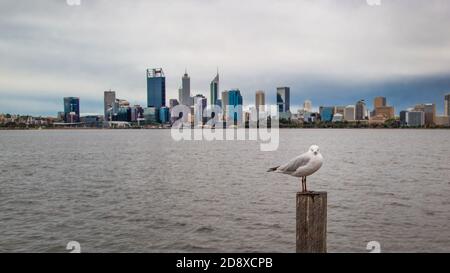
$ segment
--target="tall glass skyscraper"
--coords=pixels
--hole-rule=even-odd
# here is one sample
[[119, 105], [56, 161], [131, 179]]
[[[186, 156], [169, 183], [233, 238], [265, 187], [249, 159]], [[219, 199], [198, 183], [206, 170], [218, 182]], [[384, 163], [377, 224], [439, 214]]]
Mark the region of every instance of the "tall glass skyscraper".
[[64, 121], [67, 123], [76, 123], [80, 122], [80, 99], [77, 97], [65, 97], [64, 100]]
[[236, 90], [232, 90], [228, 91], [228, 105], [232, 107], [234, 106], [236, 110], [236, 112], [232, 113], [227, 113], [228, 117], [228, 120], [230, 120], [232, 125], [238, 125], [242, 123], [242, 110], [243, 100], [239, 89], [234, 89]]
[[181, 104], [183, 105], [190, 106], [192, 105], [192, 101], [190, 93], [190, 78], [186, 70], [185, 73], [182, 78], [182, 87], [180, 91], [180, 95], [179, 99]]
[[211, 81], [210, 86], [210, 95], [211, 105], [217, 105], [218, 94], [219, 86], [219, 75], [217, 71], [217, 74], [215, 78]]
[[166, 96], [166, 85], [164, 73], [161, 67], [154, 69], [147, 69], [147, 107], [152, 107], [159, 108], [165, 106]]
[[277, 90], [277, 104], [279, 112], [282, 113], [288, 112], [290, 109], [290, 88], [288, 87], [278, 87]]

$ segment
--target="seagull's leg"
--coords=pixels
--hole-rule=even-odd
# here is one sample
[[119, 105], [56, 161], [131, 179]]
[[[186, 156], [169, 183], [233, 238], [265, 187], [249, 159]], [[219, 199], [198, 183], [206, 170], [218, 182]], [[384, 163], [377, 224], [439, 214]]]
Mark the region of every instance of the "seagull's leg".
[[302, 192], [305, 192], [306, 188], [305, 187], [305, 177], [301, 177], [302, 181]]
[[307, 182], [306, 184], [307, 180], [306, 182], [307, 178], [305, 175], [304, 179], [305, 185], [305, 192], [307, 192]]

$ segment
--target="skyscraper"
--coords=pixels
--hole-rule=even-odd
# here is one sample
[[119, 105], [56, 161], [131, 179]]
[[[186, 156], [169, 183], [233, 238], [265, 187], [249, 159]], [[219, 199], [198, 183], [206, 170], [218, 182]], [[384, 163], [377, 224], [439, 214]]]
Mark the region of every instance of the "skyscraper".
[[303, 106], [303, 110], [306, 112], [312, 112], [312, 102], [309, 100], [305, 100]]
[[265, 109], [263, 108], [260, 110], [261, 106], [265, 107], [265, 95], [264, 91], [258, 90], [260, 91], [256, 91], [255, 98], [255, 103], [257, 114], [260, 111], [265, 111]]
[[217, 74], [213, 80], [211, 81], [210, 86], [210, 100], [211, 100], [210, 104], [213, 105], [217, 105], [219, 85], [219, 74], [217, 71]]
[[450, 116], [450, 93], [445, 95], [444, 104], [444, 115], [446, 116]]
[[394, 107], [390, 106], [387, 106], [387, 101], [385, 97], [376, 97], [374, 100], [374, 110], [371, 114], [371, 118], [379, 118], [387, 120], [387, 119], [391, 119], [395, 117], [395, 111]]
[[367, 113], [366, 109], [366, 105], [364, 100], [361, 100], [357, 102], [355, 108], [355, 119], [358, 120], [364, 120], [366, 117], [366, 113]]
[[290, 88], [288, 87], [278, 87], [277, 90], [277, 104], [279, 112], [282, 113], [288, 112], [290, 109]]
[[243, 111], [242, 107], [243, 103], [243, 100], [239, 89], [234, 89], [236, 90], [232, 90], [228, 91], [228, 104], [232, 107], [234, 106], [237, 112], [231, 113], [226, 114], [229, 115], [228, 119], [231, 120], [231, 125], [239, 125], [241, 124], [243, 120], [242, 121], [243, 115], [242, 117]]
[[321, 106], [319, 109], [320, 114], [321, 118], [321, 120], [327, 122], [331, 122], [335, 113], [335, 107], [331, 106], [332, 107], [325, 107]]
[[64, 119], [65, 123], [76, 123], [80, 122], [80, 99], [77, 97], [65, 97], [64, 100]]
[[386, 97], [376, 97], [374, 100], [374, 109], [381, 107], [385, 107], [387, 104]]
[[424, 112], [425, 116], [425, 125], [429, 126], [431, 125], [435, 125], [436, 111], [436, 105], [432, 103], [427, 103], [425, 104], [419, 104], [415, 106], [414, 110], [416, 111], [420, 111]]
[[224, 121], [227, 121], [227, 107], [229, 104], [229, 98], [228, 91], [223, 91], [221, 95], [222, 112], [222, 116]]
[[203, 116], [203, 111], [206, 109], [207, 105], [207, 100], [203, 95], [199, 94], [198, 94], [193, 98], [194, 100], [194, 108], [195, 120], [198, 124], [202, 124], [204, 119]]
[[161, 108], [159, 107], [165, 106], [166, 96], [166, 85], [164, 73], [161, 67], [154, 69], [147, 69], [147, 106], [150, 107]]
[[112, 117], [115, 111], [116, 92], [111, 90], [109, 91], [105, 91], [104, 94], [104, 119], [105, 121], [109, 121], [112, 120]]
[[182, 85], [180, 95], [180, 102], [182, 105], [191, 106], [192, 104], [192, 100], [190, 94], [190, 78], [186, 70], [185, 73], [182, 78]]

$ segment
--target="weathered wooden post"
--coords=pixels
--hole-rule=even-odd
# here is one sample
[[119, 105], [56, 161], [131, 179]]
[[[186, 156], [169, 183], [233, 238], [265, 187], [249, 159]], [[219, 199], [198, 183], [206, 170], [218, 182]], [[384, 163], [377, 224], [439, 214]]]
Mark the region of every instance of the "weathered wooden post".
[[326, 240], [327, 236], [327, 192], [297, 192], [296, 205], [296, 253], [327, 253], [327, 248]]

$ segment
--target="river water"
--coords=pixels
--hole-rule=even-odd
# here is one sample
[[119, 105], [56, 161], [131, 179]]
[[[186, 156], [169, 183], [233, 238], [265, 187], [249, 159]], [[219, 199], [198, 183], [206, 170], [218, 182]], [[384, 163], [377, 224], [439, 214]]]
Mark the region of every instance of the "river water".
[[366, 246], [369, 241], [379, 241], [382, 252], [450, 252], [450, 130], [365, 130], [281, 129], [279, 150], [262, 153], [259, 143], [252, 141], [173, 141], [169, 130], [72, 130], [0, 131], [0, 252], [67, 252], [66, 246], [69, 241], [78, 241], [83, 252], [295, 252], [295, 197], [299, 187], [299, 180], [290, 176], [265, 172], [269, 167], [280, 164], [304, 152], [313, 144], [318, 144], [325, 159], [322, 169], [308, 179], [308, 189], [328, 192], [328, 252], [367, 252]]

